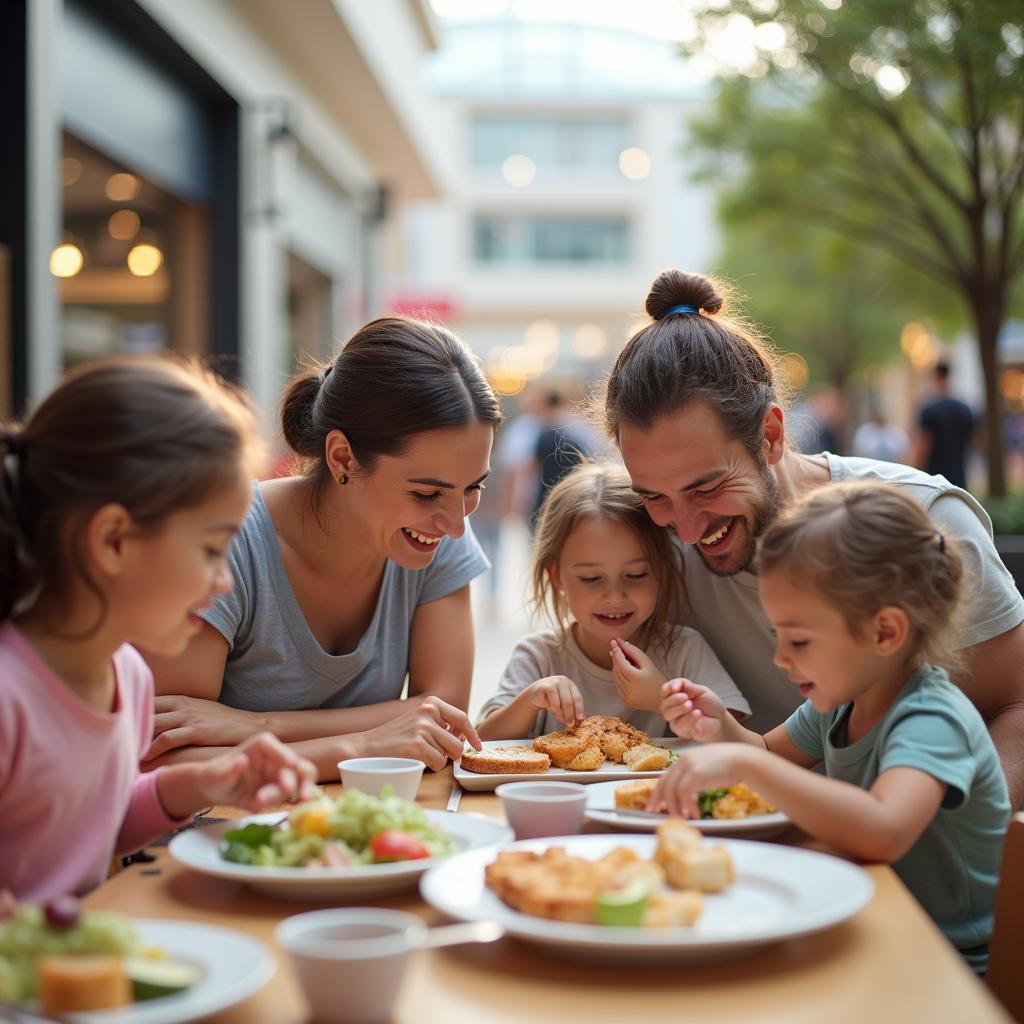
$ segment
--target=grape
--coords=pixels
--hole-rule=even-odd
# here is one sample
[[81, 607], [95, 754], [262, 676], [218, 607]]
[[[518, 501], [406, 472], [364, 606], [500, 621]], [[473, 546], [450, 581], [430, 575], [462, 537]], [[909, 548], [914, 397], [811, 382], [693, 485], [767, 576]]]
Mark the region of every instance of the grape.
[[48, 901], [44, 906], [44, 913], [48, 925], [58, 930], [67, 931], [74, 927], [78, 921], [80, 914], [80, 909], [78, 900], [71, 896], [65, 896]]

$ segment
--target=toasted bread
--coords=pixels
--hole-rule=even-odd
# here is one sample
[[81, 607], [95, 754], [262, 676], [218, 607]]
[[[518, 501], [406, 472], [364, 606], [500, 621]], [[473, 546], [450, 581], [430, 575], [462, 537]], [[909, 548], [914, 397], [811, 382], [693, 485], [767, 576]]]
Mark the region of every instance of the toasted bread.
[[665, 748], [647, 744], [641, 744], [626, 751], [623, 758], [624, 763], [631, 771], [645, 771], [660, 770], [666, 767], [669, 762], [671, 755], [670, 751]]
[[545, 754], [526, 746], [498, 746], [484, 749], [481, 751], [465, 750], [461, 758], [461, 765], [465, 770], [480, 774], [505, 774], [544, 773], [550, 768], [551, 759]]

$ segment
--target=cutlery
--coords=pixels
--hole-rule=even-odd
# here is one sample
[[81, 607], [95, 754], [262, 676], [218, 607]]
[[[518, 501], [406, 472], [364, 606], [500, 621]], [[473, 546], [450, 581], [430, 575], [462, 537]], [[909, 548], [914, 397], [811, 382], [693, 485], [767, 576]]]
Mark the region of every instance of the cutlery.
[[473, 922], [439, 927], [430, 929], [423, 944], [423, 948], [436, 948], [469, 943], [489, 943], [501, 939], [505, 933], [505, 927], [495, 922]]
[[589, 810], [598, 811], [604, 814], [610, 814], [621, 817], [628, 817], [648, 819], [664, 820], [668, 820], [670, 816], [664, 812], [653, 812], [642, 810], [623, 808], [599, 807], [593, 807]]
[[456, 812], [459, 807], [463, 791], [457, 780], [453, 784], [446, 806], [446, 810], [450, 812]]

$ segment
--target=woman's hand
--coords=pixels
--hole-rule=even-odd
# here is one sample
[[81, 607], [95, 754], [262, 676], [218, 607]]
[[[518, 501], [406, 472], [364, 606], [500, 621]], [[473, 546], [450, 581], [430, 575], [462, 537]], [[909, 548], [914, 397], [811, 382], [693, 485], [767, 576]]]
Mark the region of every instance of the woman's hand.
[[648, 711], [658, 711], [662, 688], [666, 681], [664, 676], [649, 657], [639, 647], [615, 637], [611, 642], [611, 649], [613, 681], [619, 694], [628, 707]]
[[567, 726], [573, 726], [585, 718], [583, 697], [577, 685], [566, 676], [558, 675], [543, 678], [534, 682], [524, 691], [530, 707], [539, 710], [551, 711], [558, 720]]
[[726, 709], [720, 698], [710, 689], [683, 678], [668, 680], [662, 687], [659, 711], [666, 720], [674, 733], [681, 738], [704, 742], [714, 741], [721, 737]]
[[479, 736], [465, 713], [435, 696], [427, 696], [420, 701], [408, 700], [410, 706], [387, 723], [351, 739], [358, 741], [358, 756], [401, 756], [422, 760], [432, 769], [439, 770], [445, 766], [449, 759], [456, 760], [462, 755], [466, 741], [478, 750], [483, 748]]
[[169, 751], [188, 746], [236, 746], [263, 730], [262, 717], [255, 713], [229, 707], [216, 701], [184, 696], [157, 696], [155, 700], [154, 739], [144, 757], [143, 762], [152, 760]]
[[694, 819], [699, 818], [698, 795], [703, 790], [728, 788], [744, 779], [750, 759], [760, 756], [765, 757], [772, 756], [741, 743], [722, 743], [680, 752], [678, 760], [659, 780], [648, 803], [648, 810], [666, 809], [670, 815]]
[[201, 763], [167, 767], [157, 777], [158, 792], [165, 810], [171, 817], [181, 818], [208, 804], [225, 804], [256, 812], [286, 801], [313, 799], [315, 795], [316, 770], [314, 765], [294, 752], [269, 733], [260, 733], [245, 740], [238, 748]]

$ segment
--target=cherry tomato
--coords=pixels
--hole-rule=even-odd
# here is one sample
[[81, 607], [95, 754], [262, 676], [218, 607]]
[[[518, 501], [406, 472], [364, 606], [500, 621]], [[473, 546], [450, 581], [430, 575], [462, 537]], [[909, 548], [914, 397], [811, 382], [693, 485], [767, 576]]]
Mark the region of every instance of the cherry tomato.
[[424, 844], [415, 836], [401, 831], [388, 829], [381, 832], [374, 836], [370, 844], [374, 862], [383, 862], [413, 860], [428, 858], [432, 855]]
[[44, 913], [47, 924], [52, 928], [63, 931], [69, 930], [77, 924], [80, 914], [80, 908], [78, 900], [72, 896], [56, 897], [44, 904]]

